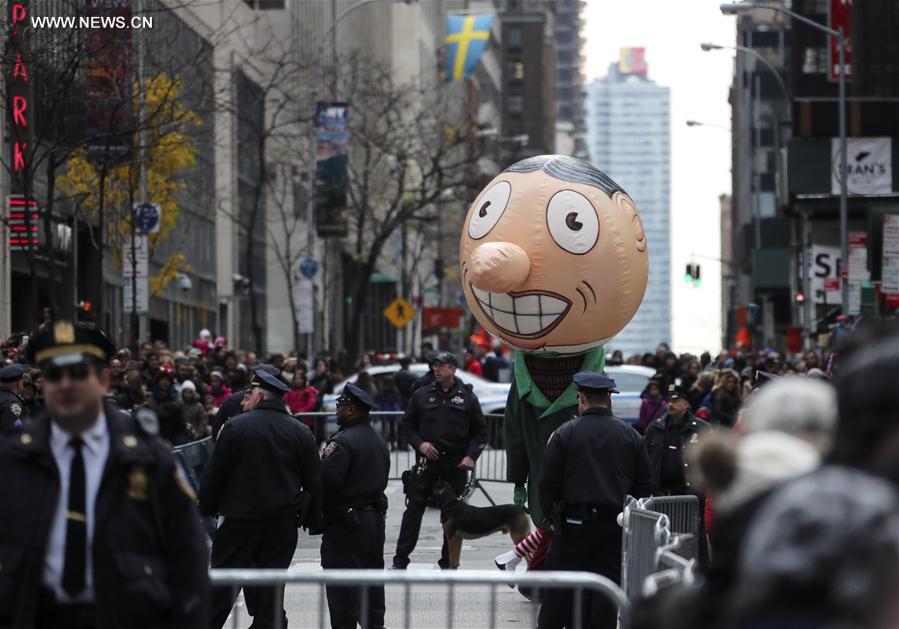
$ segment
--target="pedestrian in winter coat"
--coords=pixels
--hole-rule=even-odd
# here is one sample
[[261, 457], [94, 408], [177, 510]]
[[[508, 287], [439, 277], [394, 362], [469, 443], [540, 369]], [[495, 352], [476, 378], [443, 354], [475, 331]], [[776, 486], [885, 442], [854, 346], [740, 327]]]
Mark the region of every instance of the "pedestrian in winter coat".
[[225, 400], [233, 394], [233, 390], [225, 383], [225, 375], [220, 371], [213, 371], [210, 376], [210, 388], [209, 392], [213, 399], [215, 407], [220, 407]]
[[660, 382], [652, 378], [641, 395], [642, 400], [637, 429], [641, 434], [645, 433], [647, 427], [664, 414], [668, 405], [662, 396]]
[[740, 378], [736, 371], [728, 369], [720, 372], [716, 385], [702, 405], [708, 407], [710, 411], [710, 424], [727, 427], [733, 427], [742, 402], [742, 397], [740, 389]]
[[308, 384], [306, 376], [304, 372], [299, 371], [294, 374], [291, 384], [291, 389], [284, 396], [284, 401], [288, 406], [291, 413], [295, 415], [314, 411], [317, 404], [318, 396], [318, 390], [314, 387]]

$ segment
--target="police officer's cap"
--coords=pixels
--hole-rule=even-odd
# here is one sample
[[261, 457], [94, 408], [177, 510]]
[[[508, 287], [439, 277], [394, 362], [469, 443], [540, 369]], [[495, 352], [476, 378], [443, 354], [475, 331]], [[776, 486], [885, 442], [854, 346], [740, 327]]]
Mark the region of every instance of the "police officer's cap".
[[668, 385], [665, 395], [665, 400], [671, 401], [677, 399], [685, 399], [686, 395], [684, 389], [673, 383]]
[[614, 393], [618, 393], [615, 381], [604, 374], [585, 371], [576, 373], [573, 377], [573, 381], [577, 384], [579, 391], [596, 392], [610, 391]]
[[[271, 371], [271, 367], [267, 365], [258, 365], [254, 367], [253, 376], [249, 386], [262, 388], [276, 393], [283, 394], [289, 390], [287, 383], [277, 375]], [[268, 369], [262, 367], [269, 367]]]
[[14, 363], [0, 369], [0, 382], [7, 383], [15, 382], [23, 378], [26, 372], [25, 367], [19, 363]]
[[458, 367], [458, 360], [455, 354], [451, 352], [445, 351], [441, 351], [434, 357], [433, 362], [438, 363], [443, 363]]
[[94, 359], [104, 364], [115, 354], [115, 347], [105, 334], [97, 328], [64, 320], [60, 320], [39, 330], [29, 341], [25, 351], [28, 361], [37, 365], [51, 364], [62, 367]]
[[373, 410], [377, 408], [376, 404], [369, 394], [359, 387], [351, 383], [346, 383], [342, 391], [342, 397], [347, 397], [351, 398], [352, 402], [358, 405], [366, 406], [369, 410]]

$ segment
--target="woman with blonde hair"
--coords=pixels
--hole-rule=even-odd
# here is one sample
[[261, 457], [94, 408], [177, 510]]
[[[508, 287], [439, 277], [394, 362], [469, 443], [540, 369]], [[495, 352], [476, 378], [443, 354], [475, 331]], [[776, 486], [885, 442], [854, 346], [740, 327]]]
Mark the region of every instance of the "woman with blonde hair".
[[742, 402], [742, 395], [740, 389], [740, 378], [736, 371], [729, 369], [719, 371], [717, 382], [709, 395], [703, 403], [709, 410], [709, 420], [711, 424], [718, 426], [733, 427]]

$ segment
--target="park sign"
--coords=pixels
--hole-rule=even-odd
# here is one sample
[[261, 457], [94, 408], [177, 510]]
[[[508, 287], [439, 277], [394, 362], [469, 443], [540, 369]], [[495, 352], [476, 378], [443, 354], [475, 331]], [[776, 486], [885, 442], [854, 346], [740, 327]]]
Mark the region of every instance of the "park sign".
[[11, 167], [10, 187], [9, 192], [14, 195], [30, 196], [32, 191], [31, 172], [33, 109], [31, 101], [33, 90], [30, 73], [30, 61], [27, 48], [31, 31], [28, 27], [30, 8], [28, 0], [16, 0], [7, 3], [7, 61], [5, 65], [8, 69], [5, 77], [7, 90], [7, 109], [9, 113], [8, 128], [10, 152], [8, 163]]

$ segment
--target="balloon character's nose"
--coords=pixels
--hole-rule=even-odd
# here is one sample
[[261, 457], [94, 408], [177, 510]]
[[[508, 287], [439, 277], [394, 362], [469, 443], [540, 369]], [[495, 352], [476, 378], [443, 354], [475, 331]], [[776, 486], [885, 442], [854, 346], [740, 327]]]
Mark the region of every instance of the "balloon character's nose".
[[486, 291], [502, 293], [513, 291], [525, 281], [529, 274], [530, 268], [530, 259], [525, 250], [516, 244], [505, 242], [488, 242], [479, 246], [469, 255], [469, 279], [475, 287]]

